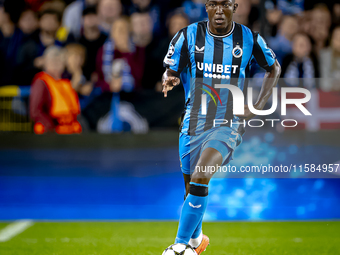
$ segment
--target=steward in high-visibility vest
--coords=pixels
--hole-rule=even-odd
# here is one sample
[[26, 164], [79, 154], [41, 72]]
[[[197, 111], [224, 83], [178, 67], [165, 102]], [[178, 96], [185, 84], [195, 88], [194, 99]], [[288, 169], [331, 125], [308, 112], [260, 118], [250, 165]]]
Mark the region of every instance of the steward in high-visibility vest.
[[80, 113], [79, 97], [74, 89], [73, 89], [70, 81], [66, 79], [61, 79], [57, 80], [45, 72], [40, 72], [35, 76], [31, 90], [30, 105], [30, 109], [31, 117], [35, 123], [34, 126], [34, 132], [37, 134], [42, 134], [48, 131], [55, 130], [56, 133], [61, 134], [70, 134], [81, 133], [82, 129], [81, 124], [77, 121], [77, 117]]

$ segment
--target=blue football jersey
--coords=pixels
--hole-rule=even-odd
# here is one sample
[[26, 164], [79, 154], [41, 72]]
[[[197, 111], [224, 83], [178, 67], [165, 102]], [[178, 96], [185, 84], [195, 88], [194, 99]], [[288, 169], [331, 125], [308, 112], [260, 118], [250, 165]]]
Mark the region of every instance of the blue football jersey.
[[[214, 119], [219, 119], [232, 120], [236, 122], [240, 119], [233, 115], [233, 98], [231, 93], [226, 89], [214, 89], [214, 84], [231, 84], [237, 86], [246, 94], [246, 90], [248, 85], [245, 80], [248, 76], [250, 66], [255, 59], [262, 68], [267, 70], [274, 64], [276, 59], [275, 55], [264, 40], [259, 34], [240, 24], [233, 22], [232, 29], [228, 34], [221, 36], [214, 35], [210, 32], [208, 21], [202, 21], [191, 25], [181, 30], [175, 35], [170, 44], [168, 52], [164, 60], [164, 66], [181, 74], [181, 78], [185, 92], [186, 107], [181, 130], [184, 134], [196, 135], [212, 128]], [[207, 104], [207, 115], [201, 115], [201, 95], [205, 93], [209, 94]], [[241, 133], [243, 125], [236, 124], [231, 126], [229, 121], [229, 126]], [[196, 84], [198, 83], [203, 85], [201, 87]]]

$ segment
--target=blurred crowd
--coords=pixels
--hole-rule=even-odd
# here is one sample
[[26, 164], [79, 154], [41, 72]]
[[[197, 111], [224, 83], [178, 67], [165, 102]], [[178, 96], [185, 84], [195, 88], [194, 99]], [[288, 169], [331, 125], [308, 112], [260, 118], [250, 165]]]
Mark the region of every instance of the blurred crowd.
[[[56, 107], [54, 102], [61, 99], [68, 105], [69, 100], [64, 92], [71, 87], [78, 93], [72, 100], [79, 100], [79, 109], [67, 107], [67, 111], [74, 111], [72, 123], [78, 119], [83, 129], [107, 133], [125, 131], [144, 133], [151, 127], [178, 126], [178, 118], [183, 108], [183, 94], [180, 88], [174, 91], [170, 100], [162, 101], [161, 75], [164, 71], [163, 60], [172, 37], [182, 28], [194, 22], [206, 19], [205, 0], [37, 0], [0, 0], [0, 86], [10, 85], [31, 86], [30, 114], [34, 122], [44, 124], [36, 132], [52, 130], [64, 123], [69, 117], [59, 115], [51, 116], [49, 109], [53, 108], [58, 114], [62, 114], [63, 103]], [[321, 89], [327, 91], [340, 91], [340, 3], [330, 0], [236, 0], [239, 6], [233, 20], [263, 34], [282, 66], [282, 78], [286, 79], [285, 85]], [[52, 86], [43, 86], [41, 82], [47, 83], [49, 79], [41, 75], [42, 71], [53, 78], [52, 85], [62, 80], [65, 90], [51, 93]], [[251, 76], [256, 77], [260, 70], [254, 68]], [[319, 82], [312, 78], [325, 78]]]

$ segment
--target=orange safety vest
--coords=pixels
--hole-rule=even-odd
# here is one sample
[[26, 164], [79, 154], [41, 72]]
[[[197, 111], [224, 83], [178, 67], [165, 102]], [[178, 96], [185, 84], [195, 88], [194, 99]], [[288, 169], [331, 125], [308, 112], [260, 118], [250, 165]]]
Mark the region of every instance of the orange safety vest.
[[[58, 124], [55, 130], [58, 134], [68, 134], [81, 133], [82, 129], [80, 124], [77, 120], [77, 117], [80, 113], [80, 108], [79, 99], [77, 94], [75, 90], [73, 89], [70, 81], [66, 79], [55, 80], [53, 77], [44, 72], [41, 72], [36, 75], [35, 80], [38, 79], [42, 80], [46, 85], [48, 89], [51, 96], [51, 101], [50, 116], [57, 120]], [[34, 129], [36, 133], [44, 133], [44, 127], [41, 127], [42, 123], [36, 123]]]

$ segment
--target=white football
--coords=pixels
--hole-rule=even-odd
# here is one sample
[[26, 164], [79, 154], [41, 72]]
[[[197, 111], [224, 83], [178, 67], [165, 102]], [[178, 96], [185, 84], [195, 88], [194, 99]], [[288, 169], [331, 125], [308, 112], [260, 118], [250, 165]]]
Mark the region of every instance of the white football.
[[161, 254], [164, 255], [197, 255], [197, 254], [192, 248], [190, 245], [182, 244], [178, 243], [180, 244], [174, 244], [165, 249], [165, 251]]

